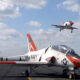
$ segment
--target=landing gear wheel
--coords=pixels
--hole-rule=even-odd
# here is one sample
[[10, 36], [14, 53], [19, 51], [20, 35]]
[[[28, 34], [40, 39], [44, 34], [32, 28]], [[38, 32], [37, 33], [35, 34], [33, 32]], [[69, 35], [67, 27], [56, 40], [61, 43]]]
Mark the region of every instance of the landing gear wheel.
[[27, 69], [25, 72], [25, 76], [29, 77], [29, 71]]
[[69, 79], [73, 79], [73, 74], [69, 74]]
[[75, 74], [70, 73], [69, 75], [69, 79], [75, 79]]

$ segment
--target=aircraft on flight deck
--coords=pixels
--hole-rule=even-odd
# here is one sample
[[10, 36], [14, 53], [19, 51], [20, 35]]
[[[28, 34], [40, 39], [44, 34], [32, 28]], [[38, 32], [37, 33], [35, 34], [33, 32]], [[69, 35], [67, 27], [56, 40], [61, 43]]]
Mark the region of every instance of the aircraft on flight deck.
[[73, 29], [79, 29], [75, 27], [73, 27], [71, 26], [75, 23], [71, 21], [67, 21], [69, 22], [64, 22], [66, 23], [62, 22], [62, 25], [53, 25], [51, 26], [56, 26], [56, 28], [60, 28], [60, 31], [64, 29], [71, 29], [71, 34], [73, 31]]
[[65, 45], [58, 45], [50, 46], [50, 47], [39, 50], [37, 50], [37, 49], [30, 35], [31, 34], [27, 34], [28, 45], [29, 51], [29, 52], [23, 55], [16, 56], [10, 57], [6, 57], [0, 58], [0, 64], [9, 64], [22, 65], [22, 66], [24, 65], [28, 67], [29, 67], [28, 70], [25, 71], [25, 74], [29, 74], [33, 71], [32, 70], [33, 65], [35, 68], [40, 66], [43, 65], [47, 65], [49, 67], [53, 67], [55, 66], [62, 67], [64, 68], [63, 73], [63, 75], [69, 75], [69, 78], [73, 78], [75, 75], [75, 70], [79, 68], [80, 66], [80, 56], [78, 54], [77, 55], [73, 49]]

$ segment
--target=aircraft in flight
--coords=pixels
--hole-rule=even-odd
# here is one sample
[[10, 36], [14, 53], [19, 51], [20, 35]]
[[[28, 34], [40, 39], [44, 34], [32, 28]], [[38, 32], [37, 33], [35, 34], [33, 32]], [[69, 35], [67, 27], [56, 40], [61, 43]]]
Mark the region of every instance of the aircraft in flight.
[[71, 21], [67, 21], [69, 22], [64, 22], [66, 23], [62, 22], [62, 25], [53, 25], [51, 26], [56, 26], [56, 28], [60, 28], [60, 31], [66, 29], [70, 29], [71, 30], [71, 34], [72, 33], [74, 29], [79, 29], [75, 27], [73, 27], [71, 26], [75, 23]]
[[28, 67], [28, 68], [25, 72], [26, 75], [30, 74], [32, 71], [32, 67], [36, 68], [37, 67], [44, 65], [48, 66], [49, 67], [53, 67], [55, 66], [62, 67], [64, 68], [63, 73], [63, 75], [69, 75], [69, 78], [73, 78], [75, 75], [76, 74], [75, 71], [76, 70], [80, 67], [80, 56], [77, 54], [76, 53], [73, 49], [65, 45], [58, 45], [50, 46], [46, 48], [39, 50], [37, 49], [30, 35], [31, 34], [27, 34], [28, 46], [29, 52], [23, 55], [8, 57], [4, 57], [2, 58], [1, 56], [0, 60], [0, 64], [12, 64], [19, 65], [23, 66], [24, 65]]

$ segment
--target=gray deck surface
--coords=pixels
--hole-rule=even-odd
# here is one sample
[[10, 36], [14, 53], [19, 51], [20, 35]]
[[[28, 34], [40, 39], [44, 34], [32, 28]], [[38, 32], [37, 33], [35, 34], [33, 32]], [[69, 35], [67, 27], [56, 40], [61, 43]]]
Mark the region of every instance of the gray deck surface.
[[[63, 69], [59, 67], [53, 67], [49, 68], [45, 66], [40, 66], [42, 67], [38, 67], [33, 70], [30, 76], [31, 78], [31, 80], [68, 80], [70, 79], [66, 78], [62, 75], [62, 71]], [[27, 77], [23, 75], [25, 74], [23, 74], [24, 72], [27, 68], [27, 66], [16, 66], [9, 64], [0, 64], [0, 80], [27, 80]], [[77, 75], [77, 76], [75, 80], [80, 80], [80, 73], [78, 70]]]

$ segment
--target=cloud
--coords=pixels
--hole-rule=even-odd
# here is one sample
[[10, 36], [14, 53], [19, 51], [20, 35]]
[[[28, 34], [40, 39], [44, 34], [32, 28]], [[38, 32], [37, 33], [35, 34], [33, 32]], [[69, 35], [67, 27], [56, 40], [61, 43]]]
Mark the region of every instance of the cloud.
[[11, 4], [9, 0], [0, 0], [0, 19], [1, 19], [14, 18], [18, 16], [20, 16], [19, 7], [15, 7], [12, 3]]
[[74, 30], [72, 34], [70, 31], [71, 30], [65, 30], [61, 31], [61, 32], [57, 30], [49, 29], [46, 31], [42, 29], [40, 29], [38, 30], [30, 31], [30, 32], [33, 36], [33, 40], [35, 41], [35, 45], [36, 44], [38, 49], [44, 48], [50, 46], [50, 44], [53, 45], [62, 45], [60, 44], [65, 45], [66, 45], [74, 49], [79, 53], [80, 48], [76, 46], [80, 46], [79, 42], [80, 44], [80, 38], [79, 37], [80, 31], [78, 30]]
[[[9, 28], [8, 25], [0, 22], [0, 56], [11, 56], [20, 55], [21, 53], [21, 55], [28, 51], [27, 48], [27, 46], [25, 42], [24, 44], [25, 39], [22, 37], [24, 37], [20, 32], [15, 29]], [[43, 9], [46, 5], [47, 4], [47, 0], [0, 0], [0, 20], [5, 19], [12, 18], [12, 19], [17, 17], [20, 16], [21, 16], [21, 14], [20, 10], [22, 7], [28, 9], [34, 9], [38, 10]], [[38, 27], [42, 25], [38, 22], [36, 21], [35, 21], [33, 26], [37, 26], [35, 27], [39, 26]]]
[[0, 30], [8, 28], [7, 27], [7, 25], [3, 23], [0, 22]]
[[80, 3], [79, 5], [78, 0], [66, 0], [61, 3], [57, 4], [57, 8], [60, 8], [61, 7], [65, 9], [70, 11], [79, 13], [80, 15]]
[[8, 27], [8, 25], [0, 22], [0, 57], [3, 56], [7, 57], [8, 56], [13, 56], [23, 54], [26, 52], [27, 52], [27, 45], [24, 44], [24, 36], [21, 34], [23, 33], [21, 33], [15, 29], [12, 29]]
[[40, 27], [42, 25], [37, 21], [31, 21], [27, 23], [28, 25], [36, 27]]
[[12, 29], [8, 27], [8, 25], [0, 22], [0, 58], [2, 56], [6, 56], [4, 57], [9, 56], [13, 56], [23, 54], [26, 52], [27, 52], [27, 44], [25, 47], [24, 40], [22, 33], [21, 33], [15, 29]]
[[22, 34], [15, 29], [9, 29], [7, 25], [8, 24], [0, 23], [0, 40], [4, 40], [9, 39], [22, 37]]
[[[1, 56], [5, 57], [16, 56], [26, 54], [24, 53], [28, 52], [27, 44], [24, 44], [24, 43], [23, 39], [18, 40], [0, 40], [0, 57], [3, 57]], [[22, 40], [23, 42], [20, 41]]]
[[47, 2], [47, 0], [8, 0], [14, 4], [24, 7], [34, 9], [40, 9], [44, 8]]
[[75, 23], [74, 26], [80, 29], [80, 20], [78, 20], [73, 23]]
[[[68, 31], [64, 30], [61, 32], [57, 31], [59, 32], [55, 31], [57, 30], [49, 29], [46, 31], [42, 29], [37, 30], [31, 31], [30, 32], [30, 33], [36, 35], [38, 37], [39, 35], [39, 38], [45, 39], [51, 39], [49, 40], [54, 39], [54, 41], [58, 41], [59, 40], [59, 42], [66, 42], [68, 38], [71, 40], [70, 38], [73, 36], [71, 36], [72, 34], [71, 33], [67, 34]], [[62, 35], [62, 37], [59, 36]], [[63, 35], [63, 33], [64, 33], [64, 34]], [[65, 37], [65, 35], [66, 35], [66, 36]], [[53, 36], [53, 37], [52, 38], [52, 36]], [[46, 37], [47, 38], [45, 38], [45, 37]], [[56, 38], [57, 38], [57, 39], [56, 40]], [[58, 38], [59, 38], [60, 39], [58, 39]]]
[[20, 7], [22, 7], [30, 9], [43, 9], [45, 6], [47, 2], [47, 0], [0, 0], [0, 19], [6, 19], [11, 18], [15, 18], [21, 15], [20, 11]]
[[22, 34], [16, 30], [14, 29], [4, 29], [6, 30], [1, 30], [0, 33], [0, 39], [3, 40], [9, 39], [22, 37]]

